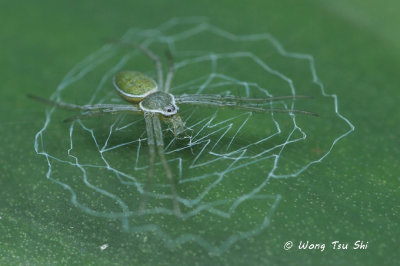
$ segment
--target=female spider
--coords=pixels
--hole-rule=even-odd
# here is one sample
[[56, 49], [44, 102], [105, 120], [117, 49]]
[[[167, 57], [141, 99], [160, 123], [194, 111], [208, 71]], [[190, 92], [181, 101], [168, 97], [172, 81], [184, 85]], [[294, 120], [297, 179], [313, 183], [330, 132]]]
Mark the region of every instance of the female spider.
[[[174, 72], [174, 66], [172, 56], [167, 52], [169, 67], [165, 82], [163, 77], [162, 64], [158, 56], [146, 47], [141, 45], [121, 43], [139, 49], [153, 61], [156, 67], [157, 72], [158, 82], [142, 73], [133, 71], [124, 71], [120, 72], [114, 76], [113, 83], [116, 90], [122, 98], [131, 103], [130, 105], [110, 104], [78, 105], [62, 102], [58, 102], [32, 95], [27, 96], [38, 101], [65, 109], [82, 111], [82, 114], [78, 115], [66, 120], [67, 121], [90, 117], [102, 114], [113, 113], [124, 113], [142, 114], [144, 115], [146, 126], [147, 140], [149, 152], [149, 165], [147, 175], [147, 183], [144, 191], [147, 192], [151, 186], [151, 182], [154, 176], [154, 167], [156, 154], [158, 154], [167, 179], [170, 184], [172, 197], [173, 209], [176, 216], [180, 216], [181, 212], [178, 195], [175, 186], [172, 172], [170, 168], [164, 152], [164, 146], [162, 130], [160, 119], [172, 125], [174, 134], [177, 135], [183, 132], [184, 128], [183, 122], [178, 113], [179, 109], [178, 105], [185, 104], [196, 106], [206, 106], [220, 108], [224, 107], [252, 112], [286, 112], [318, 116], [311, 112], [300, 110], [291, 110], [271, 108], [262, 105], [272, 101], [299, 98], [311, 98], [308, 96], [286, 96], [262, 98], [247, 98], [232, 96], [210, 95], [185, 94], [177, 96], [172, 95], [169, 91]], [[145, 210], [146, 200], [146, 193], [144, 193], [139, 207], [140, 214]]]

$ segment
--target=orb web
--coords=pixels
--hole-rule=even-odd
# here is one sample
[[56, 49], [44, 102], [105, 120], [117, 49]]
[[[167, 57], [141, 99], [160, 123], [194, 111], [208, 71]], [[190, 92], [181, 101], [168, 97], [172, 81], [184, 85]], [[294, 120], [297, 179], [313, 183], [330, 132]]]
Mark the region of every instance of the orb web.
[[[267, 228], [282, 196], [269, 189], [272, 179], [300, 177], [312, 165], [322, 162], [331, 152], [338, 141], [353, 131], [354, 127], [349, 120], [339, 113], [337, 96], [326, 92], [317, 75], [313, 56], [306, 54], [288, 52], [271, 34], [233, 34], [209, 23], [206, 18], [174, 18], [158, 27], [148, 30], [133, 28], [121, 37], [122, 42], [139, 43], [149, 48], [161, 58], [166, 70], [167, 60], [163, 58], [166, 50], [171, 51], [175, 64], [175, 75], [170, 92], [176, 95], [185, 93], [231, 95], [246, 97], [260, 97], [290, 95], [313, 95], [313, 100], [287, 100], [270, 103], [271, 107], [287, 109], [303, 109], [319, 113], [319, 118], [283, 113], [256, 114], [237, 110], [180, 106], [180, 112], [185, 124], [185, 133], [175, 138], [170, 129], [164, 125], [165, 151], [169, 164], [173, 170], [183, 214], [180, 220], [173, 214], [169, 184], [163, 175], [161, 163], [156, 162], [155, 179], [150, 191], [145, 191], [148, 158], [144, 118], [139, 115], [119, 115], [74, 121], [69, 125], [60, 123], [68, 112], [50, 107], [46, 112], [45, 123], [35, 138], [34, 149], [47, 160], [48, 168], [46, 177], [69, 191], [71, 203], [84, 212], [100, 219], [119, 219], [124, 232], [144, 236], [151, 233], [163, 240], [166, 246], [174, 247], [187, 242], [196, 243], [212, 253], [223, 253], [236, 241], [257, 235]], [[65, 76], [52, 96], [53, 100], [82, 104], [111, 103], [123, 103], [112, 87], [112, 78], [118, 71], [126, 69], [140, 71], [156, 79], [156, 69], [152, 62], [139, 51], [120, 45], [116, 42], [105, 45], [74, 66]], [[139, 215], [138, 207], [143, 192], [149, 197], [145, 212]]]

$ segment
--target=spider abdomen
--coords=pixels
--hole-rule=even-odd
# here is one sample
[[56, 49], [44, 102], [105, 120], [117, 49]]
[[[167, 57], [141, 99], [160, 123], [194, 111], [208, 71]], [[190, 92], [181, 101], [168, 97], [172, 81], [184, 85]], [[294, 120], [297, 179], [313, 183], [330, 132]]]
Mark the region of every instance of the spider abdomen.
[[134, 71], [123, 71], [116, 74], [113, 81], [115, 87], [119, 94], [126, 100], [130, 102], [137, 103], [139, 102], [147, 96], [157, 91], [158, 89], [157, 83], [154, 80], [142, 73]]

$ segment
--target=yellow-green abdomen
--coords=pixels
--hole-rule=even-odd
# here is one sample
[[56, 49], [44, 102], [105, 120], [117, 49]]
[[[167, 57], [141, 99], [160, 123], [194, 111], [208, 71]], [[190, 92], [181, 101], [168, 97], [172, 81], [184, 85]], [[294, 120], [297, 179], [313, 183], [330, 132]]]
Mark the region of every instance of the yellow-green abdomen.
[[150, 94], [156, 92], [158, 88], [157, 84], [154, 80], [142, 73], [133, 71], [122, 71], [115, 75], [114, 80], [114, 85], [119, 94], [127, 101], [136, 103], [141, 101], [145, 97]]

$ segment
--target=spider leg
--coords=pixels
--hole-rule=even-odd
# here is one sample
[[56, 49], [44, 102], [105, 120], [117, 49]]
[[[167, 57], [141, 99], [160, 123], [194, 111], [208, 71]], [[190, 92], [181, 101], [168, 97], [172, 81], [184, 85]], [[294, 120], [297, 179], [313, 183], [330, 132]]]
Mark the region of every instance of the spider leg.
[[65, 122], [70, 122], [81, 119], [91, 118], [97, 116], [99, 116], [107, 114], [106, 112], [98, 111], [92, 111], [83, 114], [70, 117], [67, 118], [62, 121]]
[[266, 103], [274, 101], [284, 100], [301, 99], [311, 99], [314, 97], [310, 96], [298, 95], [292, 96], [288, 95], [288, 96], [267, 97], [261, 98], [252, 98], [232, 96], [213, 95], [207, 94], [182, 94], [184, 95], [175, 96], [175, 99], [178, 104], [182, 102], [203, 101], [209, 101], [228, 102], [253, 103]]
[[170, 184], [173, 201], [173, 206], [174, 212], [177, 217], [181, 216], [181, 212], [177, 198], [178, 198], [178, 196], [174, 182], [173, 176], [167, 160], [164, 153], [164, 145], [161, 125], [160, 120], [158, 115], [154, 115], [152, 121], [153, 119], [153, 123], [154, 133], [158, 154], [161, 160], [165, 173], [166, 176]]
[[168, 71], [164, 88], [164, 91], [167, 92], [169, 91], [174, 74], [174, 60], [170, 50], [168, 49], [166, 52], [166, 58], [167, 56], [169, 66]]
[[147, 113], [145, 113], [145, 118], [147, 135], [147, 139], [149, 150], [149, 164], [147, 174], [147, 182], [144, 189], [144, 193], [141, 200], [139, 207], [139, 214], [143, 213], [145, 209], [147, 200], [147, 196], [146, 193], [150, 190], [152, 182], [152, 180], [154, 176], [154, 172], [155, 152], [155, 148], [154, 133], [152, 121], [151, 114]]
[[188, 104], [196, 106], [211, 107], [228, 108], [233, 109], [237, 109], [247, 111], [265, 113], [271, 112], [288, 113], [304, 114], [305, 115], [319, 116], [318, 114], [311, 112], [302, 110], [290, 109], [271, 108], [271, 107], [264, 106], [247, 103], [231, 101], [232, 102], [225, 101], [221, 101], [209, 99], [205, 100], [201, 99], [192, 100], [186, 99], [183, 100], [181, 98], [179, 104]]
[[89, 106], [85, 106], [72, 104], [68, 103], [55, 101], [51, 100], [38, 96], [30, 94], [27, 95], [27, 96], [32, 99], [39, 102], [49, 105], [59, 107], [64, 109], [73, 110], [77, 110], [86, 111], [90, 110]]
[[95, 112], [97, 111], [102, 112], [115, 112], [119, 111], [134, 112], [140, 112], [140, 109], [132, 105], [109, 104], [103, 104], [83, 105], [79, 105], [67, 103], [66, 102], [56, 101], [50, 100], [39, 96], [28, 94], [27, 96], [32, 99], [45, 104], [52, 106], [58, 107], [63, 109], [72, 110], [86, 111]]
[[178, 113], [171, 117], [167, 117], [161, 116], [161, 119], [165, 122], [166, 122], [173, 126], [172, 127], [175, 138], [176, 137], [184, 132], [184, 124], [179, 114]]
[[67, 118], [62, 122], [69, 122], [74, 121], [80, 119], [85, 119], [108, 114], [116, 115], [114, 114], [127, 113], [141, 114], [140, 110], [136, 110], [122, 109], [114, 108], [116, 109], [104, 109], [96, 111], [89, 111], [85, 113]]
[[121, 41], [117, 41], [118, 44], [124, 45], [130, 47], [141, 50], [145, 55], [153, 61], [156, 66], [158, 79], [158, 86], [160, 87], [159, 90], [163, 90], [163, 76], [162, 65], [161, 61], [157, 55], [153, 53], [150, 49], [142, 45], [136, 43]]

